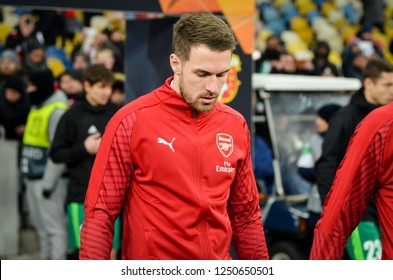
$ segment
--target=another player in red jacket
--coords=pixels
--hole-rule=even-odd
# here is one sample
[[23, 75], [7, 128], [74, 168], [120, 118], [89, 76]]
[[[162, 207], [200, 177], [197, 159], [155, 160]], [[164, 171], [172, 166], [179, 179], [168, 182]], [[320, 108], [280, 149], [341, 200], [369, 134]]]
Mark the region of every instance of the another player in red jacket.
[[[393, 102], [374, 110], [359, 124], [351, 139], [345, 156], [339, 167], [331, 189], [326, 199], [323, 209], [322, 216], [316, 226], [314, 239], [310, 259], [341, 259], [349, 237], [360, 221], [371, 197], [375, 197], [381, 229], [382, 239], [382, 259], [393, 259], [393, 136]], [[381, 255], [381, 244], [369, 243], [368, 248], [368, 253], [376, 256]]]

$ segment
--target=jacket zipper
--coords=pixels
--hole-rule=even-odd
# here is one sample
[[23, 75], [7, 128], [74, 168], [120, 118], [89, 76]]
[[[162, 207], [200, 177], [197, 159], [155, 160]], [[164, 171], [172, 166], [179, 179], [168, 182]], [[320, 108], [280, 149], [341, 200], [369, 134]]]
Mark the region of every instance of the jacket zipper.
[[206, 220], [207, 220], [208, 201], [202, 185], [202, 164], [203, 166], [202, 159], [202, 153], [201, 149], [199, 136], [196, 130], [196, 118], [199, 112], [193, 111], [193, 131], [195, 136], [197, 147], [197, 160], [196, 169], [197, 167], [196, 174], [197, 186], [199, 190], [198, 195], [202, 206], [203, 214], [201, 224], [202, 248], [205, 259], [211, 259], [211, 255], [209, 242], [208, 235], [208, 228]]

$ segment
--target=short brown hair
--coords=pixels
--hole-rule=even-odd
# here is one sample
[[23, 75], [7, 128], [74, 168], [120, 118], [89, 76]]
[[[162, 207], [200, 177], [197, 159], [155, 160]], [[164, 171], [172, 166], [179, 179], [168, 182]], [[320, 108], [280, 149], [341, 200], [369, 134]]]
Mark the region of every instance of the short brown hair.
[[93, 85], [99, 82], [102, 82], [103, 84], [112, 86], [114, 82], [114, 75], [112, 71], [108, 69], [102, 64], [95, 64], [86, 69], [84, 73], [84, 81], [88, 81], [90, 85]]
[[374, 82], [380, 78], [382, 72], [391, 73], [393, 72], [393, 68], [392, 64], [386, 61], [381, 59], [373, 58], [367, 63], [363, 72], [363, 80], [367, 78], [369, 78]]
[[186, 61], [189, 59], [191, 47], [197, 45], [205, 45], [212, 50], [217, 51], [234, 50], [236, 46], [236, 40], [230, 27], [220, 18], [208, 12], [197, 13], [185, 14], [181, 16], [178, 22], [174, 25], [173, 30], [172, 50], [182, 61]]

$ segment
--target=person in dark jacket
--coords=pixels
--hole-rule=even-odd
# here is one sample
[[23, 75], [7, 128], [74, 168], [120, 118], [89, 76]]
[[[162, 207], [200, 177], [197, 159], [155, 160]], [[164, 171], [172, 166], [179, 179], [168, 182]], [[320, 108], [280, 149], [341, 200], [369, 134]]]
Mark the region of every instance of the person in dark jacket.
[[5, 49], [0, 55], [0, 89], [2, 89], [7, 79], [14, 76], [21, 75], [22, 67], [18, 57], [15, 51], [11, 49]]
[[73, 70], [67, 70], [60, 74], [57, 79], [60, 88], [67, 96], [69, 100], [69, 104], [71, 105], [78, 101], [82, 100], [85, 98], [85, 94], [83, 90], [83, 75], [84, 71], [80, 69], [76, 70], [72, 69]]
[[[330, 121], [329, 128], [325, 136], [322, 148], [322, 154], [316, 165], [316, 173], [318, 189], [322, 203], [323, 203], [332, 185], [337, 169], [345, 154], [350, 139], [360, 121], [374, 109], [393, 101], [393, 66], [389, 63], [385, 61], [377, 59], [372, 59], [367, 64], [363, 74], [363, 87], [353, 95], [349, 104], [338, 111]], [[370, 236], [364, 236], [365, 233], [361, 222], [358, 227], [362, 243], [367, 241], [372, 234], [373, 244], [376, 239], [380, 240], [378, 226], [378, 219], [375, 204], [372, 202], [366, 211], [363, 217], [363, 221], [373, 222], [374, 226], [369, 232]], [[347, 251], [350, 257], [354, 258], [354, 252], [358, 249], [363, 250], [363, 244], [356, 243], [353, 235], [348, 242]]]
[[[26, 85], [21, 77], [16, 76], [14, 77], [8, 77], [2, 90], [0, 90], [0, 153], [3, 164], [0, 173], [1, 198], [0, 199], [0, 222], [1, 226], [0, 235], [0, 256], [9, 257], [18, 253], [19, 249], [20, 216], [18, 198], [20, 198], [22, 188], [19, 173], [19, 169], [18, 165], [21, 142], [30, 107], [30, 103], [26, 93]], [[2, 126], [5, 130], [2, 134]]]
[[36, 20], [31, 9], [22, 7], [17, 9], [16, 13], [19, 17], [19, 21], [12, 32], [7, 36], [5, 44], [5, 48], [15, 50], [19, 57], [20, 61], [24, 60], [27, 53], [28, 44], [32, 41], [37, 41], [44, 45], [45, 45], [45, 41], [43, 33], [37, 29], [36, 24]]
[[[72, 105], [69, 111], [64, 114], [60, 121], [56, 131], [50, 154], [51, 159], [56, 163], [66, 163], [70, 178], [68, 188], [67, 201], [68, 229], [69, 233], [68, 240], [68, 245], [71, 252], [68, 257], [73, 259], [78, 257], [80, 244], [79, 233], [84, 216], [83, 206], [92, 168], [95, 158], [106, 124], [118, 109], [120, 108], [110, 102], [114, 78], [113, 73], [102, 64], [97, 64], [88, 68], [84, 74], [84, 83], [85, 98]], [[119, 241], [115, 242], [114, 248], [119, 249], [120, 246]], [[75, 227], [79, 230], [74, 231]]]
[[[63, 165], [56, 165], [49, 159], [48, 155], [57, 125], [61, 117], [68, 108], [66, 95], [60, 91], [55, 90], [54, 83], [55, 80], [51, 71], [47, 70], [35, 72], [29, 78], [29, 82], [26, 90], [28, 93], [31, 105], [23, 135], [20, 165], [20, 172], [23, 177], [23, 181], [26, 188], [26, 200], [28, 208], [29, 219], [37, 233], [39, 238], [40, 252], [40, 258], [43, 260], [60, 260], [65, 259], [67, 246], [66, 216], [64, 212], [64, 207], [66, 196], [66, 188], [67, 178], [58, 178], [56, 174], [64, 169]], [[52, 191], [50, 197], [46, 197], [45, 192], [50, 187]]]
[[22, 63], [22, 71], [25, 75], [30, 76], [34, 73], [37, 72], [48, 70], [50, 70], [49, 66], [47, 63], [47, 59], [46, 55], [45, 46], [39, 42], [37, 41], [31, 40], [27, 45], [27, 49], [26, 54]]
[[21, 140], [23, 135], [24, 127], [26, 123], [28, 114], [30, 109], [30, 102], [26, 90], [27, 85], [24, 78], [21, 76], [14, 76], [7, 79], [0, 95], [0, 125], [4, 126], [5, 132], [5, 138], [15, 140]]
[[334, 64], [329, 61], [329, 55], [331, 50], [329, 45], [327, 42], [323, 41], [319, 41], [316, 46], [314, 53], [314, 57], [312, 61], [312, 62], [314, 66], [314, 72], [313, 74], [320, 76], [339, 76], [339, 72], [337, 68]]

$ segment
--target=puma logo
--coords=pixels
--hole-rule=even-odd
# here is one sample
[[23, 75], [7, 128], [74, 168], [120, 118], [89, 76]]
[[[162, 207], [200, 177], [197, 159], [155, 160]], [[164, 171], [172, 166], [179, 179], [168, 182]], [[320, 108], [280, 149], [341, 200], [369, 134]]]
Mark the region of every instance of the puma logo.
[[174, 137], [170, 143], [165, 140], [162, 138], [158, 138], [158, 143], [163, 144], [169, 146], [169, 148], [173, 151], [171, 152], [175, 152], [174, 149], [172, 145], [175, 139]]

